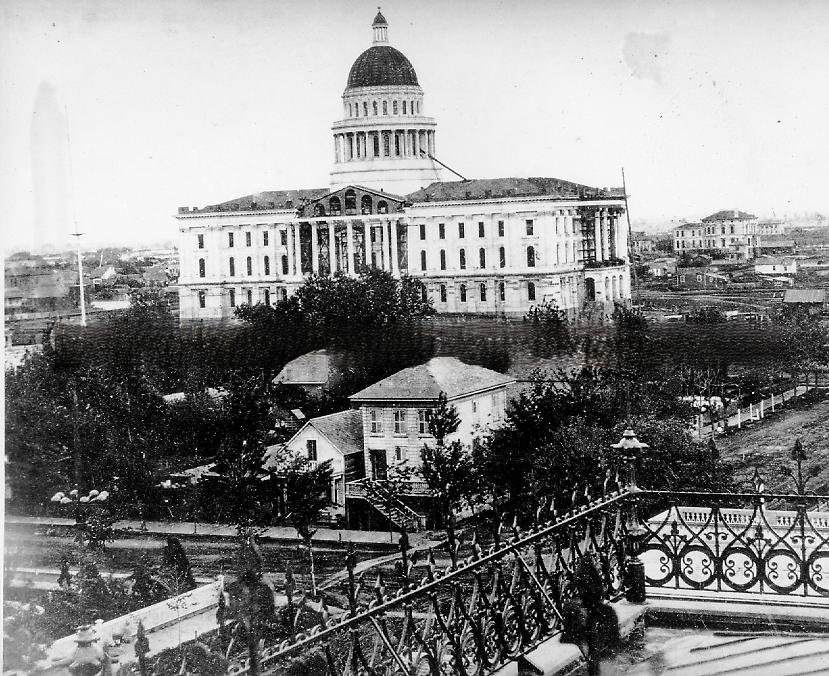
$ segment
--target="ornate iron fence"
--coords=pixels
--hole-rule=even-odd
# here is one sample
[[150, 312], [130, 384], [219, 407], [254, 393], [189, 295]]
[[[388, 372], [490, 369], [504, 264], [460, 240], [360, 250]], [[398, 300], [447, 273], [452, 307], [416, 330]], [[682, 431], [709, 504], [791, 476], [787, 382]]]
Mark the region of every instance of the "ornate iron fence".
[[611, 601], [624, 596], [631, 602], [644, 602], [646, 588], [688, 589], [703, 595], [727, 592], [829, 597], [829, 580], [823, 567], [829, 563], [829, 514], [813, 509], [829, 502], [829, 496], [807, 495], [798, 457], [797, 494], [768, 494], [757, 474], [753, 491], [736, 494], [639, 490], [633, 469], [638, 449], [645, 448], [630, 430], [616, 447], [623, 458], [623, 479], [607, 477], [597, 500], [586, 490], [573, 493], [567, 511], [550, 506], [539, 510], [530, 526], [500, 524], [490, 545], [483, 547], [476, 533], [467, 544], [449, 530], [446, 555], [439, 562], [432, 551], [420, 562], [403, 533], [399, 563], [392, 574], [375, 576], [372, 583], [359, 576], [353, 551], [347, 557], [347, 583], [340, 612], [322, 605], [318, 624], [303, 630], [298, 625], [299, 607], [290, 583], [288, 587], [288, 639], [259, 651], [254, 668], [248, 659], [231, 664], [230, 674], [280, 673], [295, 660], [307, 661], [305, 674], [392, 676], [438, 674], [488, 675], [562, 631], [566, 604], [574, 595], [574, 576], [581, 561], [589, 558], [601, 573], [604, 600]]

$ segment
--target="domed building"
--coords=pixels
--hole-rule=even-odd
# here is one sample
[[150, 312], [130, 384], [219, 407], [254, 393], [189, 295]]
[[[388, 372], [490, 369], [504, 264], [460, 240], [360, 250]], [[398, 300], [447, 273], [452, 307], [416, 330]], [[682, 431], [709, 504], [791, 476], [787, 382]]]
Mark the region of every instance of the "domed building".
[[441, 179], [440, 166], [434, 161], [436, 124], [433, 118], [424, 116], [423, 91], [419, 85], [415, 69], [405, 55], [388, 43], [388, 23], [379, 10], [372, 24], [373, 45], [361, 54], [351, 67], [343, 97], [343, 118], [333, 124], [335, 159], [331, 177], [331, 189], [354, 184], [404, 195]]
[[180, 207], [176, 216], [180, 233], [180, 319], [230, 319], [239, 304], [272, 304], [294, 293], [310, 274], [355, 274], [372, 267], [420, 278], [438, 313], [519, 314], [546, 302], [573, 313], [589, 308], [604, 312], [630, 298], [628, 231], [624, 220], [625, 198], [621, 188], [598, 188], [550, 177], [443, 180], [447, 170], [436, 149], [436, 121], [425, 115], [424, 94], [413, 65], [405, 55], [388, 43], [388, 22], [379, 10], [372, 23], [373, 44], [353, 61], [342, 96], [342, 118], [332, 124], [334, 155], [329, 187], [264, 191], [200, 208]]

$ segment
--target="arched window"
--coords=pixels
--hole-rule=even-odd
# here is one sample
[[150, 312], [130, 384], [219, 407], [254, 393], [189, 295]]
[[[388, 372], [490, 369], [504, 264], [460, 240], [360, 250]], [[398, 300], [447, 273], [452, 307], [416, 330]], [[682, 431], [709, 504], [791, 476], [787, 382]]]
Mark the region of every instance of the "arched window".
[[378, 103], [377, 101], [373, 101], [373, 113], [376, 117], [378, 114]]
[[487, 288], [486, 283], [482, 282], [481, 284], [480, 282], [480, 300], [485, 302], [487, 298]]
[[363, 195], [361, 199], [361, 214], [373, 214], [373, 204], [371, 196], [367, 195]]
[[527, 282], [527, 293], [529, 301], [536, 301], [536, 290], [534, 282]]
[[505, 249], [504, 247], [500, 247], [499, 250], [499, 262], [500, 268], [504, 268], [506, 264]]
[[440, 264], [440, 269], [442, 270], [446, 270], [446, 254], [445, 250], [440, 250], [439, 254]]
[[460, 302], [464, 302], [463, 303], [467, 302], [467, 291], [466, 286], [465, 284], [461, 284], [459, 288], [460, 296]]
[[269, 274], [270, 276], [270, 266], [269, 257], [265, 256], [263, 261], [264, 265], [264, 275], [268, 276]]
[[396, 115], [398, 114], [398, 102], [399, 101], [395, 100], [392, 105], [393, 114]]
[[402, 111], [405, 116], [407, 113], [407, 102], [405, 99], [402, 103]]
[[252, 257], [248, 256], [246, 260], [247, 275], [250, 276], [253, 274], [252, 263]]
[[460, 249], [459, 254], [459, 266], [461, 270], [465, 269], [466, 265], [466, 260], [465, 251], [464, 249]]
[[384, 214], [388, 213], [388, 206], [387, 202], [383, 200], [384, 201], [379, 201], [377, 205], [377, 210], [379, 214]]
[[325, 211], [324, 206], [320, 203], [319, 203], [315, 205], [314, 210], [314, 214], [315, 216], [320, 217], [325, 216]]
[[391, 148], [391, 138], [389, 132], [382, 132], [383, 144], [383, 156], [386, 157], [390, 156]]
[[368, 116], [368, 104], [367, 102], [363, 102], [363, 114], [364, 116]]
[[383, 102], [382, 100], [382, 114], [384, 115], [388, 115], [388, 102], [384, 100]]
[[442, 303], [446, 303], [447, 301], [447, 288], [445, 284], [441, 284], [440, 287], [440, 302]]
[[505, 302], [505, 283], [503, 282], [499, 282], [499, 297], [501, 302]]
[[235, 277], [235, 261], [233, 257], [229, 257], [229, 276], [233, 277], [234, 275]]
[[288, 264], [288, 256], [284, 254], [281, 258], [281, 262], [282, 272], [283, 275], [287, 275], [289, 273]]
[[205, 259], [201, 258], [200, 258], [198, 263], [199, 267], [199, 277], [204, 278], [206, 275], [206, 268]]
[[427, 264], [426, 251], [422, 250], [420, 254], [420, 258], [421, 270], [425, 271], [427, 268]]
[[610, 281], [608, 277], [605, 277], [604, 282], [604, 297], [606, 301], [610, 296]]
[[329, 199], [329, 210], [332, 215], [341, 215], [341, 210], [342, 210], [340, 198], [338, 196], [334, 196]]
[[371, 135], [373, 147], [373, 157], [380, 157], [380, 138], [378, 133], [374, 132]]
[[344, 206], [346, 213], [352, 212], [356, 211], [356, 194], [354, 190], [348, 189], [344, 194]]
[[480, 248], [479, 251], [479, 260], [480, 268], [483, 269], [486, 267], [486, 251], [484, 248]]
[[587, 301], [595, 301], [595, 280], [592, 278], [585, 278], [585, 293]]
[[421, 298], [423, 302], [427, 302], [428, 300], [428, 294], [427, 289], [425, 285], [421, 285]]
[[527, 246], [527, 267], [535, 267], [535, 261], [536, 263], [535, 254], [535, 250], [533, 246]]
[[617, 278], [618, 277], [614, 276], [612, 278], [612, 296], [614, 299], [618, 297], [618, 293]]

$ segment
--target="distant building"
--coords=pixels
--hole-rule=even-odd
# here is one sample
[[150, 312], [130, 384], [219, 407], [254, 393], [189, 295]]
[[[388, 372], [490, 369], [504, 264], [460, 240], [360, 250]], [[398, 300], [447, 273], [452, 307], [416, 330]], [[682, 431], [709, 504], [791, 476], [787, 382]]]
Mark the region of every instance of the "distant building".
[[677, 262], [676, 258], [661, 258], [643, 262], [649, 271], [651, 277], [662, 279], [670, 279], [674, 277], [677, 271]]
[[656, 246], [654, 238], [641, 231], [632, 232], [631, 241], [632, 252], [635, 254], [645, 253], [654, 251]]
[[347, 365], [351, 360], [346, 354], [327, 349], [320, 349], [301, 355], [287, 363], [272, 381], [275, 383], [296, 386], [313, 395], [320, 395], [324, 389], [334, 387], [342, 381]]
[[792, 253], [796, 247], [796, 243], [794, 239], [762, 238], [758, 247], [761, 255], [788, 254]]
[[793, 275], [797, 273], [798, 268], [796, 260], [791, 258], [759, 257], [754, 260], [754, 271], [756, 274], [773, 275]]
[[737, 210], [726, 210], [717, 212], [703, 219], [701, 223], [689, 223], [678, 225], [673, 229], [674, 239], [674, 250], [678, 253], [696, 250], [708, 250], [721, 253], [723, 257], [744, 260], [754, 258], [761, 241], [757, 229], [757, 216]]
[[784, 308], [795, 309], [800, 309], [813, 314], [825, 311], [829, 308], [826, 289], [790, 289], [785, 291], [783, 300]]
[[677, 288], [690, 290], [699, 289], [722, 289], [727, 287], [730, 283], [730, 278], [726, 275], [713, 271], [709, 268], [677, 268], [674, 280]]

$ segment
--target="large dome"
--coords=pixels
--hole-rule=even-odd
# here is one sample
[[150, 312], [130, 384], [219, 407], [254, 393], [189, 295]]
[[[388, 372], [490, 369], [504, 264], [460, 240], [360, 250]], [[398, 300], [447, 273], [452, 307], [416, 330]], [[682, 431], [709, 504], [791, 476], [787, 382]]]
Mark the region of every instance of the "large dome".
[[398, 50], [388, 45], [375, 45], [362, 53], [355, 61], [350, 71], [347, 84], [347, 88], [362, 87], [410, 85], [419, 86], [416, 73], [408, 58]]

